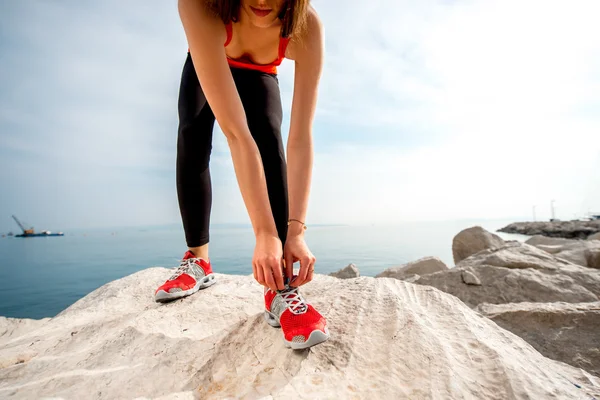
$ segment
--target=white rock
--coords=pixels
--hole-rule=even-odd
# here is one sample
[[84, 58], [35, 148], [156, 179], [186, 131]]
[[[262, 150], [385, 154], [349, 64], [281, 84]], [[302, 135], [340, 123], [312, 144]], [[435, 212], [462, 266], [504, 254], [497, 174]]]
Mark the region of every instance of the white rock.
[[328, 275], [330, 276], [342, 279], [349, 279], [359, 277], [360, 275], [359, 269], [353, 264], [352, 263], [350, 264], [344, 268], [339, 270], [339, 271], [331, 273]]
[[473, 226], [475, 227], [468, 228], [458, 233], [453, 239], [452, 248], [453, 256], [455, 264], [480, 251], [500, 247], [504, 245], [505, 243], [503, 239], [496, 235], [487, 231], [479, 226]]
[[476, 309], [502, 327], [511, 331], [524, 339], [544, 355], [550, 358], [568, 363], [594, 374], [600, 377], [600, 302], [586, 303], [524, 303], [496, 304], [480, 304]]
[[580, 242], [580, 241], [576, 239], [572, 239], [555, 237], [551, 237], [540, 235], [534, 235], [525, 242], [525, 243], [533, 246], [544, 245], [557, 246], [555, 245], [562, 246], [576, 244]]
[[584, 255], [586, 260], [587, 266], [591, 268], [600, 269], [600, 249], [596, 248], [594, 249], [586, 249], [584, 253]]
[[397, 267], [388, 268], [375, 277], [390, 277], [404, 280], [413, 276], [414, 275], [425, 275], [441, 271], [448, 270], [448, 268], [443, 261], [436, 257], [425, 257]]
[[[593, 265], [597, 265], [592, 258], [592, 265], [587, 260], [591, 257], [586, 254], [592, 254], [594, 249], [600, 251], [600, 242], [595, 240], [589, 241], [583, 240], [556, 238], [551, 238], [538, 235], [529, 239], [525, 242], [549, 253], [554, 255], [559, 258], [581, 266], [595, 268]], [[592, 249], [591, 253], [587, 251]]]
[[[584, 371], [544, 357], [523, 340], [467, 307], [458, 299], [430, 287], [415, 285], [393, 279], [360, 278], [345, 280], [319, 275], [305, 287], [304, 294], [327, 318], [332, 336], [330, 340], [305, 351], [291, 351], [283, 346], [281, 330], [269, 327], [262, 318], [263, 300], [261, 287], [250, 277], [217, 274], [218, 283], [190, 297], [168, 304], [153, 303], [152, 292], [170, 272], [162, 268], [151, 268], [106, 285], [87, 296], [53, 319], [18, 332], [0, 347], [0, 397], [29, 398], [59, 397], [73, 399], [158, 398], [167, 399], [206, 398], [289, 399], [344, 398], [395, 399], [525, 399], [581, 399], [599, 395], [600, 380]], [[3, 330], [10, 333], [14, 322]]]
[[468, 285], [472, 285], [481, 286], [481, 282], [480, 280], [475, 273], [471, 267], [461, 271], [461, 277], [463, 282]]
[[600, 240], [600, 232], [593, 234], [588, 237], [587, 240]]
[[[512, 241], [499, 248], [485, 250], [471, 256], [457, 264], [455, 268], [429, 275], [422, 276], [414, 283], [432, 286], [458, 297], [468, 305], [474, 307], [481, 303], [490, 303], [495, 304], [525, 302], [552, 302], [561, 301], [574, 303], [600, 301], [600, 270], [579, 266], [563, 260], [527, 244]], [[469, 269], [474, 271], [482, 286], [464, 284], [463, 271]]]

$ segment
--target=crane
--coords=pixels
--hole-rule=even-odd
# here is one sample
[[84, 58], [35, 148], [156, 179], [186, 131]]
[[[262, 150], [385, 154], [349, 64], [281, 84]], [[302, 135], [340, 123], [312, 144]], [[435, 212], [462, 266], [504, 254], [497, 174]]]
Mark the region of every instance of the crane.
[[40, 233], [35, 233], [33, 227], [26, 229], [24, 225], [19, 220], [15, 215], [12, 215], [13, 218], [19, 226], [23, 231], [23, 233], [18, 235], [15, 235], [15, 237], [31, 237], [54, 236], [64, 236], [64, 232], [53, 233], [49, 231], [45, 230]]
[[33, 227], [29, 229], [26, 229], [24, 226], [18, 219], [15, 215], [12, 215], [12, 217], [20, 227], [23, 231], [23, 234], [34, 234], [34, 230]]

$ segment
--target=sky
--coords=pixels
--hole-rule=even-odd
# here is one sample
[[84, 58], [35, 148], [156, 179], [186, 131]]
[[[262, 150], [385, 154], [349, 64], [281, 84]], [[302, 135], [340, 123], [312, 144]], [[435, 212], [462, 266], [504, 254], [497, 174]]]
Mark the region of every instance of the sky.
[[[315, 162], [306, 224], [371, 224], [431, 220], [474, 219], [533, 219], [533, 208], [537, 219], [549, 219], [552, 200], [557, 218], [569, 219], [600, 211], [600, 39], [595, 18], [600, 12], [597, 0], [551, 1], [523, 0], [426, 0], [417, 2], [400, 0], [344, 1], [312, 0], [325, 28], [325, 59], [314, 126]], [[181, 224], [175, 182], [178, 88], [187, 45], [174, 1], [145, 0], [86, 2], [72, 0], [0, 2], [0, 232], [19, 231], [10, 215], [15, 214], [37, 230], [173, 224]], [[214, 138], [211, 168], [213, 187], [212, 223], [246, 223], [250, 222], [237, 184], [227, 143], [217, 126]], [[285, 116], [282, 131], [286, 143], [293, 90], [294, 61], [286, 60], [278, 70]]]

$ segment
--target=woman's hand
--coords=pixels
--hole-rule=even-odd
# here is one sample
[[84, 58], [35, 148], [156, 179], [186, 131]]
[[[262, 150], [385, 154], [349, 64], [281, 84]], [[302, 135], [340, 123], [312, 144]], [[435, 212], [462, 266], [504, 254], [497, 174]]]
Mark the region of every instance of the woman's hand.
[[282, 244], [279, 238], [270, 234], [259, 234], [256, 238], [256, 244], [252, 263], [254, 278], [262, 285], [270, 288], [275, 291], [285, 289], [283, 278], [282, 257]]
[[316, 258], [309, 249], [304, 239], [303, 235], [294, 235], [287, 238], [284, 250], [286, 276], [291, 278], [293, 274], [293, 263], [299, 261], [300, 263], [300, 270], [296, 279], [290, 283], [291, 286], [298, 287], [313, 280], [314, 268]]

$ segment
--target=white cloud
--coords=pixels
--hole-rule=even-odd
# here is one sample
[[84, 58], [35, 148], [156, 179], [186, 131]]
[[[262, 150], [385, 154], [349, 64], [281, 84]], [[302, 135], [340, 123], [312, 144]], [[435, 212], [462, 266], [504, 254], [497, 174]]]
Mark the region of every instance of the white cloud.
[[[342, 4], [321, 0], [313, 0], [326, 31], [326, 56], [314, 131], [317, 145], [309, 217], [310, 222], [387, 222], [399, 220], [527, 216], [534, 205], [538, 205], [538, 217], [549, 216], [549, 201], [555, 198], [558, 215], [562, 218], [600, 209], [600, 42], [595, 20], [600, 4], [593, 0], [568, 2], [528, 0], [486, 1], [347, 1]], [[80, 2], [78, 8], [34, 0], [1, 21], [17, 47], [3, 58], [5, 96], [0, 98], [0, 123], [20, 128], [4, 132], [1, 150], [36, 157], [35, 165], [21, 170], [20, 178], [1, 174], [11, 185], [12, 206], [33, 189], [18, 188], [19, 182], [53, 192], [56, 204], [73, 204], [70, 212], [82, 216], [88, 212], [77, 203], [99, 210], [97, 221], [110, 224], [111, 207], [133, 208], [135, 196], [142, 192], [147, 205], [116, 217], [125, 224], [178, 220], [174, 183], [177, 95], [186, 44], [173, 1], [162, 7], [112, 1], [94, 9]], [[248, 222], [226, 141], [218, 129], [213, 133], [214, 222]], [[280, 70], [285, 136], [288, 127], [293, 85], [293, 62], [285, 61]], [[112, 197], [123, 196], [120, 201], [93, 200], [106, 193], [93, 184], [109, 186]], [[62, 165], [52, 170], [53, 161]], [[34, 218], [43, 218], [43, 209]]]
[[334, 43], [322, 98], [328, 119], [345, 120], [397, 134], [397, 128], [437, 134], [432, 140], [408, 151], [395, 143], [370, 143], [366, 129], [364, 143], [339, 144], [338, 150], [317, 157], [312, 215], [318, 220], [369, 222], [414, 219], [529, 216], [532, 205], [537, 205], [538, 217], [549, 217], [549, 201], [555, 198], [559, 217], [566, 219], [600, 207], [600, 116], [592, 112], [600, 103], [600, 38], [594, 17], [600, 10], [600, 5], [592, 1], [571, 2], [509, 1], [498, 2], [482, 1], [442, 4], [373, 1], [366, 7], [350, 1], [339, 16], [329, 4], [317, 3], [329, 26], [330, 44]]

